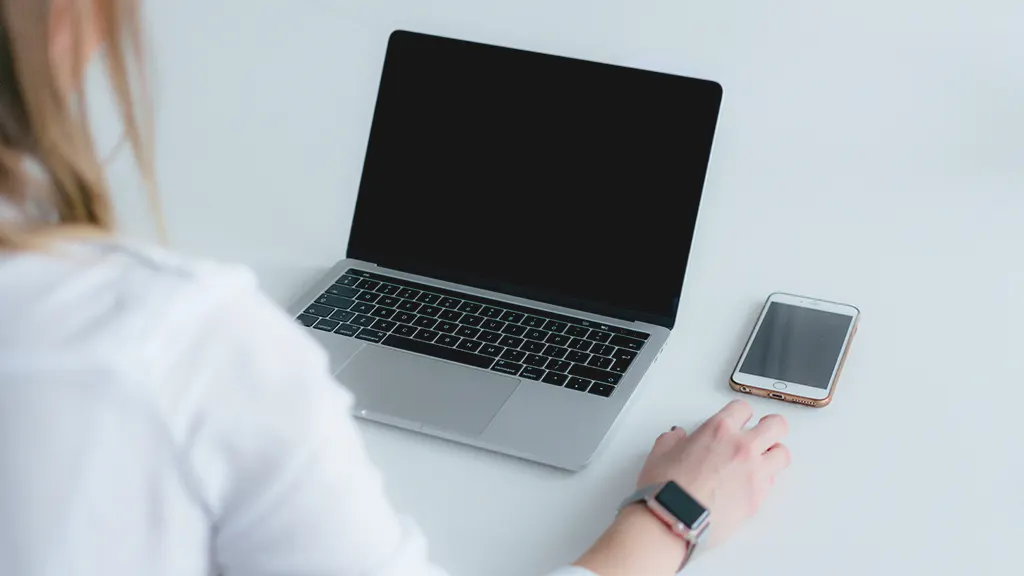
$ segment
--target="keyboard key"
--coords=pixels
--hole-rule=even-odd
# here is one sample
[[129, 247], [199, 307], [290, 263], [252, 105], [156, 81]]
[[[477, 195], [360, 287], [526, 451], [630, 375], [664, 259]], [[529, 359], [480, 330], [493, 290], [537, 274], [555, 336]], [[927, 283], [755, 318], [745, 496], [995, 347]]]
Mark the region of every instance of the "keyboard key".
[[548, 370], [561, 373], [566, 373], [572, 365], [572, 363], [561, 360], [551, 359], [545, 367]]
[[566, 355], [565, 360], [574, 363], [585, 363], [589, 360], [591, 355], [583, 352], [573, 350]]
[[541, 367], [545, 366], [548, 361], [548, 358], [538, 355], [533, 354], [529, 354], [523, 361], [527, 365], [535, 367]]
[[380, 343], [386, 336], [385, 332], [364, 328], [355, 337], [358, 339], [376, 343]]
[[357, 296], [360, 291], [354, 288], [339, 285], [335, 284], [325, 290], [326, 294], [338, 297], [353, 299]]
[[484, 306], [480, 313], [484, 317], [493, 319], [500, 318], [503, 312], [501, 309], [489, 306]]
[[481, 342], [464, 338], [456, 347], [456, 348], [470, 352], [477, 352], [483, 345]]
[[384, 332], [390, 332], [396, 328], [398, 324], [395, 322], [389, 320], [385, 320], [377, 320], [372, 326], [373, 329], [378, 330]]
[[613, 363], [613, 359], [601, 356], [594, 356], [590, 361], [585, 364], [596, 368], [603, 369], [609, 369]]
[[360, 279], [355, 276], [346, 275], [335, 281], [335, 285], [340, 285], [348, 287], [355, 287], [359, 283]]
[[457, 322], [462, 318], [463, 314], [454, 310], [444, 310], [439, 316], [440, 319], [446, 321]]
[[504, 349], [502, 347], [492, 344], [484, 344], [480, 349], [480, 353], [487, 356], [496, 357], [500, 356]]
[[590, 330], [586, 327], [571, 325], [566, 329], [565, 334], [572, 337], [577, 338], [583, 338]]
[[450, 334], [441, 334], [443, 335], [436, 340], [437, 344], [448, 347], [455, 347], [461, 339]]
[[337, 328], [339, 327], [341, 323], [337, 321], [326, 319], [321, 319], [312, 327], [318, 330], [329, 332], [333, 332]]
[[542, 353], [543, 355], [558, 359], [564, 358], [568, 352], [568, 349], [552, 345], [548, 345]]
[[545, 349], [546, 345], [544, 343], [528, 340], [519, 348], [529, 353], [537, 354], [541, 352]]
[[418, 312], [421, 316], [437, 317], [441, 313], [442, 309], [436, 306], [427, 305], [420, 308]]
[[482, 317], [468, 314], [461, 319], [461, 323], [473, 327], [480, 327], [485, 319]]
[[502, 329], [502, 333], [513, 336], [519, 337], [524, 335], [527, 330], [527, 328], [523, 326], [514, 324], [508, 324]]
[[487, 331], [483, 331], [476, 339], [486, 343], [495, 344], [499, 342], [503, 338], [499, 333]]
[[373, 292], [367, 291], [362, 291], [356, 298], [358, 301], [370, 303], [374, 303], [381, 298], [381, 295]]
[[373, 304], [363, 302], [359, 302], [351, 308], [351, 311], [355, 312], [358, 314], [368, 314], [373, 311], [377, 307]]
[[525, 314], [517, 312], [510, 311], [506, 311], [500, 318], [501, 320], [509, 323], [518, 324], [525, 318]]
[[434, 330], [446, 334], [451, 334], [455, 332], [458, 328], [458, 324], [451, 322], [439, 322], [434, 328]]
[[590, 353], [597, 355], [604, 356], [612, 356], [616, 349], [615, 347], [603, 344], [596, 344], [591, 348]]
[[557, 333], [561, 333], [569, 326], [565, 323], [551, 320], [544, 325], [544, 329], [548, 331]]
[[408, 288], [403, 288], [395, 295], [401, 299], [412, 300], [418, 297], [421, 293], [420, 291]]
[[568, 381], [568, 376], [564, 374], [553, 372], [548, 372], [542, 377], [542, 382], [553, 385], [560, 386], [564, 385]]
[[616, 373], [578, 364], [573, 364], [569, 371], [571, 375], [596, 381], [604, 384], [617, 385], [621, 379], [621, 375]]
[[582, 392], [586, 392], [591, 385], [591, 381], [582, 378], [576, 377], [571, 377], [565, 385], [565, 387], [570, 389]]
[[377, 319], [367, 315], [358, 315], [350, 321], [350, 323], [360, 327], [367, 328], [371, 327], [376, 320]]
[[453, 298], [449, 297], [444, 297], [439, 301], [438, 305], [443, 308], [448, 309], [456, 309], [463, 301]]
[[504, 360], [498, 360], [490, 370], [514, 376], [517, 376], [523, 368], [521, 364]]
[[529, 328], [542, 328], [546, 322], [546, 320], [542, 318], [535, 316], [529, 316], [521, 323]]
[[601, 343], [607, 343], [611, 339], [612, 335], [609, 333], [600, 331], [595, 329], [590, 332], [586, 337], [589, 341], [590, 340]]
[[406, 312], [398, 312], [392, 319], [398, 323], [407, 324], [411, 324], [417, 317], [417, 315]]
[[585, 352], [589, 350], [593, 344], [593, 342], [579, 338], [575, 338], [569, 343], [568, 347], [571, 349], [580, 351]]
[[434, 327], [438, 322], [436, 319], [424, 316], [420, 316], [415, 319], [412, 324], [417, 327], [425, 329], [430, 329]]
[[387, 336], [383, 342], [384, 345], [407, 351], [421, 354], [483, 369], [489, 369], [493, 363], [493, 359], [455, 348], [450, 348], [414, 339], [404, 338], [393, 334]]
[[440, 333], [430, 330], [425, 329], [421, 329], [412, 337], [417, 340], [428, 342], [432, 342], [440, 336]]
[[510, 336], [504, 336], [499, 342], [500, 345], [505, 347], [517, 349], [524, 344], [525, 340], [521, 338], [517, 338]]
[[631, 363], [626, 361], [619, 360], [614, 362], [608, 369], [613, 372], [621, 374], [625, 373], [628, 369]]
[[396, 307], [400, 310], [412, 313], [416, 313], [423, 305], [417, 302], [410, 300], [404, 300]]
[[362, 290], [367, 290], [372, 291], [376, 289], [380, 284], [380, 282], [374, 281], [368, 279], [364, 279], [356, 284], [356, 287]]
[[441, 297], [435, 294], [428, 293], [424, 292], [415, 300], [422, 303], [431, 305], [435, 304], [439, 301]]
[[396, 309], [379, 306], [371, 312], [371, 315], [378, 318], [391, 319], [397, 313]]
[[629, 337], [645, 341], [649, 339], [650, 335], [646, 333], [631, 330], [623, 328], [620, 328], [620, 334]]
[[504, 322], [498, 320], [488, 319], [483, 322], [482, 327], [486, 330], [495, 331], [499, 331], [505, 326]]
[[475, 314], [479, 313], [482, 308], [482, 305], [466, 301], [461, 304], [458, 308], [459, 311], [470, 314]]
[[310, 304], [303, 313], [314, 316], [323, 317], [327, 317], [334, 313], [334, 309], [327, 306], [320, 305], [316, 304]]
[[385, 295], [392, 296], [397, 294], [401, 289], [400, 287], [392, 284], [383, 284], [374, 291]]
[[610, 385], [594, 382], [588, 391], [591, 395], [592, 394], [604, 397], [610, 397], [614, 391], [616, 387]]
[[401, 300], [394, 296], [384, 296], [377, 301], [377, 305], [392, 308], [396, 307], [401, 301]]
[[545, 372], [544, 370], [535, 367], [529, 366], [525, 366], [520, 375], [521, 377], [533, 380], [540, 380], [543, 376]]
[[561, 334], [553, 333], [547, 337], [546, 342], [558, 346], [565, 346], [570, 342], [570, 338]]
[[297, 318], [298, 322], [303, 325], [307, 327], [312, 327], [319, 319], [319, 317], [307, 314], [300, 314]]
[[458, 330], [454, 333], [458, 336], [466, 338], [475, 338], [479, 335], [481, 331], [480, 329], [467, 326], [460, 326]]
[[501, 356], [502, 359], [514, 362], [521, 363], [525, 358], [527, 354], [521, 351], [509, 348], [505, 350]]
[[338, 334], [351, 337], [356, 335], [361, 329], [360, 327], [350, 324], [343, 324], [335, 330], [335, 333]]
[[316, 300], [316, 304], [329, 306], [347, 311], [355, 303], [352, 299], [329, 295], [330, 294], [323, 294]]
[[543, 330], [535, 329], [528, 329], [524, 335], [524, 337], [530, 340], [543, 341], [551, 334]]
[[356, 313], [349, 311], [343, 311], [339, 310], [332, 314], [330, 318], [343, 323], [348, 322], [355, 317]]
[[615, 335], [610, 340], [609, 344], [630, 350], [637, 351], [643, 347], [644, 342], [641, 340], [625, 337], [626, 336]]
[[621, 348], [617, 348], [610, 356], [615, 359], [628, 362], [632, 362], [636, 357], [637, 353], [631, 350]]
[[413, 326], [402, 324], [397, 327], [392, 333], [397, 335], [410, 338], [414, 336], [418, 329]]

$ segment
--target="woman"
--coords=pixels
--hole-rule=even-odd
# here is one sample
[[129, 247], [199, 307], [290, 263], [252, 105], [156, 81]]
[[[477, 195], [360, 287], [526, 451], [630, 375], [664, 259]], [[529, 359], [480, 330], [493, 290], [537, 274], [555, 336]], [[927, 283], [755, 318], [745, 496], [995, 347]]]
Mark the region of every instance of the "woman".
[[[248, 273], [114, 240], [103, 172], [82, 113], [81, 80], [89, 61], [102, 46], [130, 142], [144, 174], [151, 174], [146, 135], [138, 8], [134, 0], [0, 0], [0, 575], [228, 575], [421, 576], [442, 574], [429, 563], [418, 529], [393, 511], [349, 417], [350, 397], [331, 377], [324, 352], [260, 293]], [[772, 415], [745, 430], [752, 413], [746, 404], [734, 401], [689, 436], [677, 427], [659, 436], [638, 479], [640, 487], [673, 480], [710, 511], [712, 540], [721, 541], [755, 511], [778, 473], [788, 465], [784, 419]], [[627, 506], [593, 547], [561, 574], [646, 575], [674, 574], [687, 555], [687, 546], [642, 504]]]

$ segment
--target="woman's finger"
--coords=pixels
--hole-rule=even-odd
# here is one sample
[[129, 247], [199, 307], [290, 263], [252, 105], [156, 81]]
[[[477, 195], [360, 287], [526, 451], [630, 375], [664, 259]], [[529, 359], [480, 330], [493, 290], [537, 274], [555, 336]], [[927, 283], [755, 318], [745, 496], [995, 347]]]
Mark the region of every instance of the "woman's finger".
[[739, 400], [734, 400], [725, 406], [714, 418], [718, 418], [727, 422], [733, 428], [737, 431], [745, 427], [753, 415], [752, 409], [745, 401]]
[[765, 473], [772, 477], [788, 467], [791, 462], [791, 455], [787, 446], [780, 443], [776, 443], [770, 447], [764, 454], [762, 458]]
[[656, 439], [655, 444], [652, 450], [653, 453], [662, 453], [672, 448], [678, 442], [686, 438], [686, 431], [680, 427], [673, 426], [671, 430], [662, 434]]
[[750, 439], [756, 452], [761, 453], [766, 451], [771, 447], [784, 439], [788, 433], [788, 424], [783, 416], [776, 414], [772, 414], [762, 417], [759, 422], [753, 428], [746, 432]]

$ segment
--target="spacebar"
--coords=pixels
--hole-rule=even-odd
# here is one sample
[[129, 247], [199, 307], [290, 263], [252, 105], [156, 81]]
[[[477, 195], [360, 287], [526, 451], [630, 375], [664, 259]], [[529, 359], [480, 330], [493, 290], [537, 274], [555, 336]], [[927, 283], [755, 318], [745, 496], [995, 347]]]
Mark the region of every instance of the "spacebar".
[[413, 352], [441, 359], [485, 369], [489, 368], [495, 362], [493, 358], [456, 349], [398, 336], [391, 334], [384, 339], [382, 344], [409, 352]]

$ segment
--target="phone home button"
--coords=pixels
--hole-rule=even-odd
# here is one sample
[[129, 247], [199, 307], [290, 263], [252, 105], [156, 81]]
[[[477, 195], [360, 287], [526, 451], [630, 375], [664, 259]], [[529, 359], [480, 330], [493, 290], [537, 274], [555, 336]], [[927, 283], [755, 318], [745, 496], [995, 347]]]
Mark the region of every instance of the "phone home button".
[[784, 390], [787, 388], [787, 384], [786, 384], [782, 382], [776, 382], [773, 386], [775, 389], [780, 390]]

